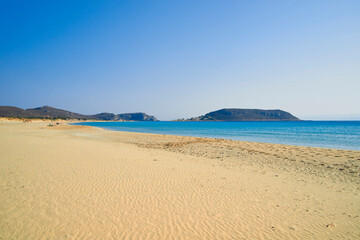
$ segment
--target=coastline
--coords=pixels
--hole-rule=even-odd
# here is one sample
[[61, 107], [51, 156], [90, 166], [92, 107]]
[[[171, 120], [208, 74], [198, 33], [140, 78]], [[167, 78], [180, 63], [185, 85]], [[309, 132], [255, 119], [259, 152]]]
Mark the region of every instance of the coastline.
[[28, 122], [0, 121], [0, 163], [1, 183], [0, 194], [1, 200], [0, 238], [10, 239], [27, 238], [39, 239], [54, 238], [88, 238], [177, 239], [209, 239], [254, 238], [258, 239], [311, 238], [355, 239], [360, 237], [359, 189], [360, 185], [360, 151], [356, 151], [237, 141], [232, 140], [112, 131], [99, 128], [76, 125], [67, 125], [65, 121], [54, 127], [48, 127], [46, 121]]
[[157, 123], [149, 122], [92, 122], [74, 123], [78, 125], [92, 126], [114, 131], [124, 131], [144, 133], [163, 134], [180, 136], [199, 137], [222, 139], [228, 139], [240, 141], [289, 145], [294, 146], [299, 146], [336, 149], [341, 150], [349, 150], [360, 151], [360, 122], [352, 121], [347, 122], [345, 121], [321, 121], [273, 122], [275, 121], [249, 122], [211, 122], [207, 121], [195, 122], [180, 122], [165, 121]]

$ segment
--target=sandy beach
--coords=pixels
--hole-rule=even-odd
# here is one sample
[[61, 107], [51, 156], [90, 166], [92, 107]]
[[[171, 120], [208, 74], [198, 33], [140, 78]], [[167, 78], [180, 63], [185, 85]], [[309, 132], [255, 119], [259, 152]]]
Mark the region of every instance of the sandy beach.
[[52, 127], [47, 126], [49, 122], [0, 121], [0, 239], [360, 239], [360, 151], [354, 151], [235, 141], [230, 140], [109, 131], [92, 127], [68, 125], [64, 122]]

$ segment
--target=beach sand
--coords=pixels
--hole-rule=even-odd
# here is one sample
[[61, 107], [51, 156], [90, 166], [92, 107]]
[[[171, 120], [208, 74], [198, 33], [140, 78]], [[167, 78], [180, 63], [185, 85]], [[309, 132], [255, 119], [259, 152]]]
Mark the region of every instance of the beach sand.
[[235, 141], [218, 139], [173, 136], [137, 133], [115, 132], [91, 127], [67, 125], [63, 122], [50, 128], [47, 122], [0, 121], [0, 239], [360, 239], [360, 151], [351, 151]]

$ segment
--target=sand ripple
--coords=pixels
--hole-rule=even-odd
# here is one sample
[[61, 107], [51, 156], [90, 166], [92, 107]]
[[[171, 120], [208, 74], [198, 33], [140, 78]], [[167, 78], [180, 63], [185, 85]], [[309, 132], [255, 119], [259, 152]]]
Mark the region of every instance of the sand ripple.
[[360, 239], [359, 170], [360, 152], [222, 140], [130, 133], [117, 133], [91, 128], [59, 126], [49, 129], [45, 123], [16, 123], [8, 122], [0, 124], [0, 239]]

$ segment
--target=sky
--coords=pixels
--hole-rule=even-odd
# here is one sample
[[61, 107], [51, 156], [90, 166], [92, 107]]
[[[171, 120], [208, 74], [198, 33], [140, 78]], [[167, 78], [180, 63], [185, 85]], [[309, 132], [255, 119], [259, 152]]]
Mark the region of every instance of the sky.
[[128, 112], [145, 112], [162, 120], [193, 117], [223, 108], [283, 109], [303, 119], [360, 119], [360, 0], [310, 1], [276, 0], [272, 1], [242, 0], [214, 1], [210, 0], [138, 1], [96, 1], [88, 0], [34, 1], [0, 0], [0, 105], [32, 108], [47, 105], [84, 114], [93, 114], [101, 112], [123, 113]]

